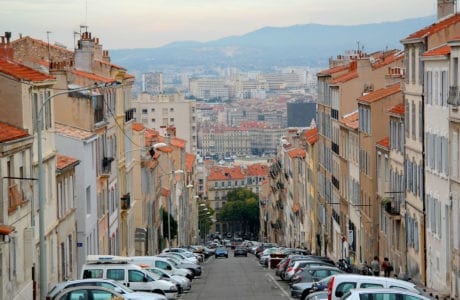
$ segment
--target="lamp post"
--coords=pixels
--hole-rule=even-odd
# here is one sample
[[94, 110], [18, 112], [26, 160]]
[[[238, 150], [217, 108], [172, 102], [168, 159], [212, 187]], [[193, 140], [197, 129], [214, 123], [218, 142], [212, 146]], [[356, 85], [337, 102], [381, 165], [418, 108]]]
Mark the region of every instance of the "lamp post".
[[96, 84], [91, 86], [61, 91], [57, 93], [48, 96], [43, 103], [42, 102], [39, 110], [38, 110], [36, 122], [37, 128], [37, 142], [38, 174], [39, 218], [39, 261], [40, 283], [40, 299], [45, 299], [47, 294], [47, 290], [45, 287], [47, 284], [47, 264], [45, 238], [45, 223], [44, 212], [45, 208], [44, 181], [45, 174], [43, 169], [42, 138], [43, 109], [54, 97], [74, 92], [85, 91], [97, 88], [107, 87], [109, 85], [103, 84]]

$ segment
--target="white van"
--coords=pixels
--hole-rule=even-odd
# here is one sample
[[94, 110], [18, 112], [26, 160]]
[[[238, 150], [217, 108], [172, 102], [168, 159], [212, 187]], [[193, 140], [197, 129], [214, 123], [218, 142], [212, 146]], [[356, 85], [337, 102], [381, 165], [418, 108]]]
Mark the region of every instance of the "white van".
[[165, 257], [151, 256], [135, 256], [130, 258], [131, 262], [138, 265], [144, 265], [161, 269], [167, 271], [171, 275], [178, 275], [186, 277], [191, 280], [193, 277], [193, 272], [187, 269], [177, 268]]
[[322, 280], [319, 282], [328, 282], [327, 288], [328, 294], [328, 300], [335, 300], [339, 299], [351, 289], [360, 288], [395, 288], [404, 289], [418, 294], [422, 294], [422, 292], [414, 283], [393, 278], [372, 276], [359, 275], [355, 274], [336, 274], [338, 275], [333, 275]]
[[95, 278], [106, 279], [112, 279], [120, 282], [135, 291], [144, 291], [156, 293], [164, 295], [169, 299], [177, 299], [178, 295], [178, 290], [175, 283], [164, 280], [157, 280], [147, 271], [135, 264], [133, 264], [129, 258], [123, 257], [104, 255], [106, 256], [93, 255], [87, 256], [87, 262], [82, 266], [81, 279]]

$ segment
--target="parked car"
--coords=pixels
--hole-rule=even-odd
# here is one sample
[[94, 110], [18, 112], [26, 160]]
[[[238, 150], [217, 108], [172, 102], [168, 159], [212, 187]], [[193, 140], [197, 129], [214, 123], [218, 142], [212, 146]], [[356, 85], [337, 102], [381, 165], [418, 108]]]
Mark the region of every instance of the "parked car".
[[218, 247], [217, 249], [216, 247], [215, 254], [214, 253], [215, 257], [216, 258], [223, 257], [228, 258], [228, 251], [226, 247]]
[[[163, 279], [175, 282], [178, 287], [179, 291], [179, 293], [183, 293], [185, 291], [189, 291], [191, 288], [191, 280], [183, 276], [170, 274], [165, 270], [158, 268], [151, 267], [145, 266], [146, 270], [157, 275], [158, 276]], [[142, 264], [141, 267], [143, 267]]]
[[288, 266], [288, 267], [284, 275], [284, 280], [292, 281], [291, 280], [291, 279], [294, 275], [297, 272], [301, 269], [306, 267], [315, 266], [329, 266], [329, 264], [325, 262], [318, 260], [310, 258], [311, 259], [298, 260], [294, 262], [292, 266]]
[[177, 285], [169, 281], [154, 278], [151, 273], [143, 269], [139, 266], [131, 262], [130, 258], [106, 255], [89, 255], [86, 262], [82, 267], [80, 279], [92, 279], [96, 278], [101, 279], [111, 279], [116, 280], [136, 291], [146, 291], [164, 295], [169, 299], [177, 299], [178, 295]]
[[103, 287], [114, 291], [118, 293], [123, 295], [126, 299], [147, 300], [164, 300], [168, 299], [165, 296], [153, 293], [143, 292], [136, 292], [130, 289], [117, 281], [108, 279], [83, 279], [79, 280], [74, 280], [61, 282], [55, 285], [48, 293], [45, 300], [55, 300], [58, 294], [65, 289], [74, 288], [85, 286], [99, 287]]
[[291, 285], [291, 296], [295, 298], [305, 299], [311, 292], [314, 284], [316, 282], [331, 275], [343, 273], [344, 272], [335, 267], [325, 266], [311, 266], [304, 269], [297, 273], [293, 277], [293, 282]]
[[142, 265], [150, 267], [154, 267], [159, 268], [165, 270], [172, 275], [177, 275], [186, 277], [191, 280], [194, 278], [193, 272], [187, 269], [181, 268], [176, 267], [176, 263], [174, 261], [168, 260], [168, 257], [152, 256], [135, 256], [130, 258], [132, 262], [138, 265]]
[[97, 286], [77, 286], [79, 287], [74, 287], [62, 290], [61, 292], [56, 295], [54, 299], [59, 300], [87, 299], [129, 299], [128, 296], [120, 293], [108, 288]]
[[352, 274], [339, 274], [337, 275], [333, 275], [322, 280], [315, 284], [315, 288], [319, 286], [324, 287], [325, 281], [327, 282], [327, 290], [331, 300], [335, 300], [339, 299], [350, 290], [356, 288], [395, 288], [408, 290], [420, 295], [423, 293], [414, 283], [393, 278], [372, 276]]
[[247, 257], [247, 248], [243, 246], [239, 246], [235, 247], [234, 251], [234, 255], [235, 257], [238, 256], [243, 256]]
[[181, 261], [178, 257], [171, 253], [165, 253], [157, 256], [158, 257], [166, 258], [169, 261], [174, 264], [175, 267], [178, 268], [189, 270], [192, 274], [192, 279], [196, 276], [200, 276], [202, 274], [202, 270], [201, 265], [197, 264], [195, 264], [182, 260]]
[[309, 295], [304, 298], [301, 299], [303, 300], [324, 300], [328, 299], [328, 295], [327, 291], [319, 291], [311, 293]]
[[398, 299], [423, 300], [427, 300], [432, 299], [421, 295], [404, 289], [394, 288], [363, 288], [361, 289], [352, 289], [347, 292], [341, 299], [353, 300], [368, 299]]

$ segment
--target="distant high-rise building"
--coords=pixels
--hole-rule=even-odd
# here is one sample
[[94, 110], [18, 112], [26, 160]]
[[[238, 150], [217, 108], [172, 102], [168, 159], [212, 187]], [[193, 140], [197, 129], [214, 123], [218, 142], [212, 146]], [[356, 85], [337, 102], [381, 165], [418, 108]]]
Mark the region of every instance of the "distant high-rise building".
[[287, 103], [287, 127], [306, 127], [310, 126], [312, 120], [315, 119], [316, 113], [316, 103], [311, 101], [295, 100]]
[[142, 92], [154, 95], [158, 94], [163, 93], [164, 89], [163, 80], [163, 74], [160, 72], [148, 72], [150, 73], [146, 73], [142, 74]]

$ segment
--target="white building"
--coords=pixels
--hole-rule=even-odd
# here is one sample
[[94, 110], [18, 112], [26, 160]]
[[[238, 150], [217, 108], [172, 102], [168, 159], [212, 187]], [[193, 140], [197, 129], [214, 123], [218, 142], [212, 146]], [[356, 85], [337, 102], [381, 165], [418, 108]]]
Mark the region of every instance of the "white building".
[[175, 127], [176, 131], [176, 135], [187, 140], [187, 152], [196, 153], [197, 142], [196, 113], [196, 102], [192, 100], [185, 100], [182, 94], [174, 94], [170, 95], [162, 94], [153, 96], [144, 93], [139, 95], [137, 99], [133, 100], [131, 104], [135, 110], [136, 120], [144, 125], [145, 127], [153, 129], [159, 132], [161, 136], [167, 136], [167, 128]]
[[98, 209], [98, 205], [104, 205], [101, 203], [97, 203], [96, 188], [96, 168], [92, 161], [96, 147], [97, 138], [97, 134], [73, 127], [57, 123], [55, 124], [56, 134], [56, 147], [58, 152], [71, 156], [80, 160], [80, 164], [76, 168], [75, 177], [76, 179], [74, 188], [76, 197], [75, 202], [77, 230], [77, 236], [75, 241], [76, 249], [77, 274], [80, 274], [82, 265], [85, 263], [87, 255], [94, 254], [98, 254], [105, 249], [99, 249], [98, 236], [98, 211], [102, 213], [103, 209]]

